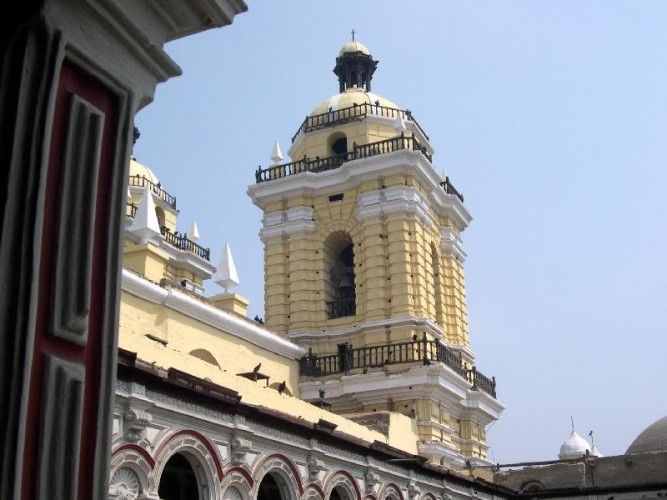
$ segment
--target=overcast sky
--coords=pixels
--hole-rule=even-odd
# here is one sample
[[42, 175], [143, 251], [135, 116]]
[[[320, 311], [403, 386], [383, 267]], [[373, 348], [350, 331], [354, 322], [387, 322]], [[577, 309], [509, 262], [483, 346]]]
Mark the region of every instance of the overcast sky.
[[667, 262], [667, 1], [507, 0], [323, 2], [305, 1], [249, 1], [249, 11], [235, 18], [233, 25], [168, 44], [167, 50], [183, 69], [184, 75], [159, 86], [154, 103], [137, 116], [142, 135], [134, 151], [138, 159], [153, 168], [167, 190], [178, 197], [180, 231], [186, 231], [196, 218], [203, 246], [210, 246], [217, 262], [225, 240], [230, 242], [242, 281], [238, 291], [252, 301], [250, 315], [263, 314], [263, 248], [258, 236], [261, 213], [245, 194], [258, 164], [267, 165], [273, 141], [279, 140], [285, 152], [305, 115], [339, 88], [333, 72], [334, 59], [353, 29], [379, 62], [372, 89], [410, 110], [430, 136], [436, 152], [433, 166], [447, 171], [475, 219], [463, 236], [467, 253], [466, 272], [472, 345], [480, 371], [497, 377], [499, 398], [508, 408], [489, 432], [490, 460], [501, 462], [554, 459], [570, 428], [570, 414], [582, 436], [594, 429], [598, 447], [605, 455], [621, 454], [644, 427], [667, 413]]

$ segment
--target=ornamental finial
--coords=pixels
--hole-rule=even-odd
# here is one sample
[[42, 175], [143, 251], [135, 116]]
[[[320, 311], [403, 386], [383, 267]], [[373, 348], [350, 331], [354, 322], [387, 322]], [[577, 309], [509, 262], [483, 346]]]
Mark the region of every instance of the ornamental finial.
[[352, 41], [355, 41], [355, 33], [356, 33], [355, 29], [352, 29], [351, 32], [352, 37]]

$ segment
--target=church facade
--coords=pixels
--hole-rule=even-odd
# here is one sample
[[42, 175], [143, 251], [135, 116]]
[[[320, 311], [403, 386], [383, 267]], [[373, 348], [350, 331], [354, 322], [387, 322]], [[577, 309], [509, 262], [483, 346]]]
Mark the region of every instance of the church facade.
[[[177, 231], [177, 201], [151, 169], [131, 159], [124, 227], [117, 387], [114, 401], [109, 499], [335, 500], [406, 500], [528, 498], [607, 498], [611, 492], [628, 499], [643, 487], [613, 490], [560, 488], [527, 472], [496, 474], [487, 456], [486, 429], [504, 409], [497, 397], [495, 380], [477, 369], [467, 319], [462, 235], [471, 220], [460, 192], [434, 168], [434, 149], [412, 113], [370, 90], [377, 63], [366, 46], [354, 41], [343, 46], [334, 63], [339, 92], [318, 105], [299, 126], [288, 152], [293, 161], [285, 161], [277, 143], [269, 166], [257, 169], [247, 194], [263, 212], [260, 237], [264, 247], [265, 318], [247, 318], [248, 301], [234, 290], [240, 282], [228, 245], [218, 266], [212, 263], [195, 224], [186, 234]], [[222, 285], [224, 293], [205, 295], [206, 280]], [[571, 470], [578, 470], [579, 455], [565, 459]], [[662, 494], [662, 486], [654, 484], [650, 494]]]
[[[497, 497], [497, 488], [471, 473], [478, 465], [487, 465], [485, 429], [504, 409], [496, 398], [495, 381], [476, 369], [468, 333], [461, 234], [471, 220], [459, 192], [433, 168], [433, 147], [411, 113], [370, 90], [376, 62], [364, 45], [351, 41], [340, 50], [335, 67], [340, 92], [317, 107], [300, 125], [288, 154], [297, 161], [284, 162], [277, 147], [273, 165], [257, 171], [248, 195], [265, 212], [260, 236], [265, 248], [265, 323], [246, 318], [247, 301], [232, 290], [239, 280], [228, 248], [219, 266], [210, 263], [210, 250], [200, 245], [196, 226], [187, 235], [177, 232], [177, 202], [148, 167], [131, 160], [124, 241], [119, 344], [121, 354], [114, 420], [110, 496], [116, 498], [386, 498]], [[225, 288], [225, 293], [205, 297], [204, 282], [211, 279]]]

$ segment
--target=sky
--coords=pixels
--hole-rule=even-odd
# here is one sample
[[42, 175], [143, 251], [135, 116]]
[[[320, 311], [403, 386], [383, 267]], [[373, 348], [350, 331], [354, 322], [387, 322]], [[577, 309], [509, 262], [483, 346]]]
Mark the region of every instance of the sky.
[[[606, 455], [622, 454], [640, 430], [667, 413], [667, 195], [667, 3], [663, 0], [469, 0], [329, 2], [312, 0], [281, 2], [256, 0], [231, 25], [167, 44], [167, 51], [183, 69], [183, 75], [159, 86], [153, 103], [138, 114], [136, 122], [141, 131], [134, 155], [157, 173], [165, 189], [178, 197], [180, 232], [197, 220], [203, 246], [210, 246], [216, 263], [226, 240], [230, 243], [241, 279], [238, 291], [251, 301], [250, 316], [263, 315], [263, 248], [258, 236], [261, 214], [245, 193], [258, 165], [268, 166], [273, 141], [278, 140], [285, 151], [305, 115], [339, 89], [332, 71], [339, 48], [350, 39], [351, 28], [379, 61], [372, 90], [411, 110], [435, 147], [434, 167], [448, 173], [475, 219], [462, 236], [468, 256], [465, 265], [472, 347], [481, 372], [497, 377], [498, 396], [507, 409], [489, 430], [490, 460], [501, 463], [553, 459], [570, 430], [570, 416], [582, 436], [593, 430], [597, 446]], [[208, 293], [218, 293], [216, 284], [208, 284]]]

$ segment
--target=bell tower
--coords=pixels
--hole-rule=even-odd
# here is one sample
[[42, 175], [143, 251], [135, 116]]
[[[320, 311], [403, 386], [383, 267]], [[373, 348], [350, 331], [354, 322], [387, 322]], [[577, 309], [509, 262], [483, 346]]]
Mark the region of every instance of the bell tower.
[[[327, 400], [341, 413], [396, 411], [416, 417], [424, 443], [439, 443], [423, 450], [425, 455], [437, 462], [447, 454], [439, 448], [446, 446], [460, 463], [464, 457], [486, 459], [483, 427], [498, 416], [503, 407], [495, 399], [495, 382], [476, 371], [469, 339], [463, 265], [465, 258], [461, 235], [471, 220], [462, 195], [434, 169], [431, 141], [410, 111], [370, 91], [370, 83], [378, 63], [365, 46], [355, 40], [342, 46], [333, 70], [339, 80], [339, 92], [321, 103], [302, 121], [289, 149], [290, 162], [282, 162], [282, 155], [272, 155], [273, 165], [255, 170], [255, 183], [247, 190], [253, 201], [264, 212], [260, 236], [264, 245], [265, 297], [265, 321], [268, 327], [311, 351], [301, 365], [301, 397], [316, 399], [320, 389], [327, 387]], [[456, 401], [434, 403], [428, 381], [421, 385], [410, 370], [435, 368], [446, 370], [462, 389]], [[467, 399], [466, 390], [491, 401], [492, 413], [474, 417], [459, 402]], [[395, 374], [395, 388], [372, 389], [371, 376]]]

